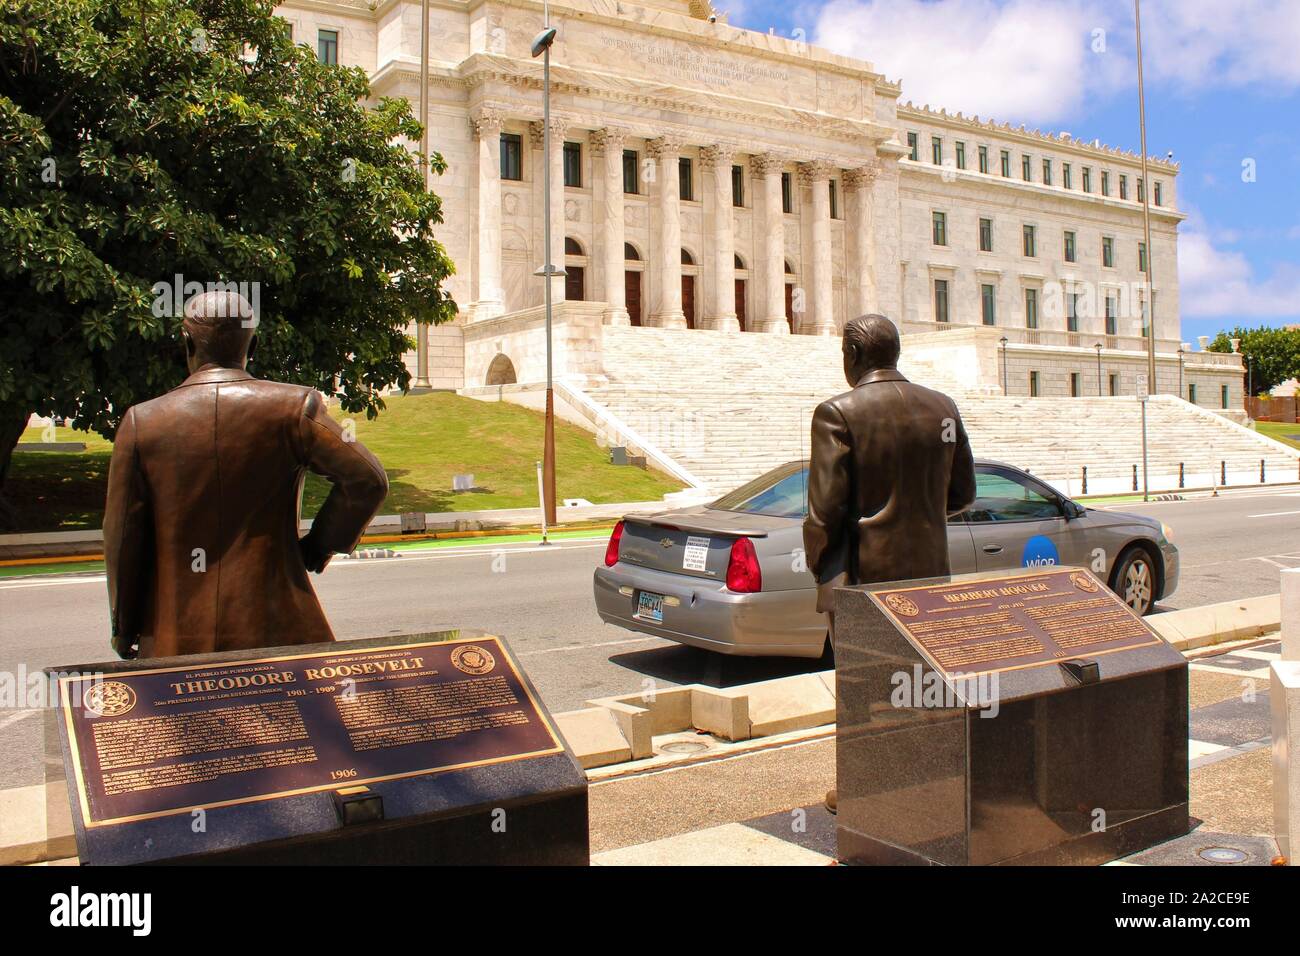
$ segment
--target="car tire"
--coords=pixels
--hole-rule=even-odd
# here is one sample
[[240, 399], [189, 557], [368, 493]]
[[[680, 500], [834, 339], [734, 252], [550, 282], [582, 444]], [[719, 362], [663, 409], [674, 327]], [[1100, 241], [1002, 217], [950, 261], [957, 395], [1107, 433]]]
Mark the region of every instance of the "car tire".
[[1155, 561], [1147, 550], [1139, 546], [1131, 546], [1121, 554], [1112, 577], [1111, 588], [1139, 617], [1150, 613], [1155, 603], [1155, 591], [1158, 579]]

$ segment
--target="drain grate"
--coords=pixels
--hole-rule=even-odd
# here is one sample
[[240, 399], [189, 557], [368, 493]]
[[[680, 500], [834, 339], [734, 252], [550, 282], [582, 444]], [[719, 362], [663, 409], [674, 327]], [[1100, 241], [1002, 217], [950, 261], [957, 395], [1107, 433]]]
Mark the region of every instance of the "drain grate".
[[1206, 861], [1218, 864], [1234, 864], [1243, 862], [1249, 857], [1245, 852], [1234, 848], [1212, 846], [1201, 849], [1197, 854]]
[[703, 741], [689, 740], [682, 740], [666, 743], [660, 746], [660, 751], [665, 753], [680, 754], [694, 754], [703, 752], [710, 749], [709, 744]]

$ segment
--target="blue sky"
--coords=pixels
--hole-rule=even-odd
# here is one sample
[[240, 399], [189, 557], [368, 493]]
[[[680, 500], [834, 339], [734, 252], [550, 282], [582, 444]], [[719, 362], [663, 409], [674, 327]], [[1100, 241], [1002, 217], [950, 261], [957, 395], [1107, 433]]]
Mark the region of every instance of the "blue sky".
[[[1300, 324], [1300, 0], [1144, 0], [1142, 6], [1149, 153], [1160, 156], [1171, 150], [1179, 164], [1179, 207], [1190, 216], [1179, 229], [1180, 288], [1184, 341], [1234, 326]], [[1139, 141], [1132, 0], [811, 0], [793, 3], [770, 0], [713, 0], [736, 26], [800, 38], [871, 62], [890, 79], [903, 81], [903, 99], [1050, 131], [1067, 130], [1077, 137], [1137, 151]], [[1254, 181], [1243, 181], [1243, 163], [1253, 160]]]

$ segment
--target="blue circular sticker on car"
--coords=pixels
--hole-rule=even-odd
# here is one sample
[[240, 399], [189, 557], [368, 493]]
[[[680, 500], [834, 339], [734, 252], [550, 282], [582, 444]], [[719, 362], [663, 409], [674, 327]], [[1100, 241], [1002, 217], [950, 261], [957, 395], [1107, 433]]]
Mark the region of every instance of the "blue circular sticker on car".
[[1036, 535], [1026, 542], [1022, 556], [1022, 565], [1028, 568], [1054, 566], [1060, 563], [1058, 550], [1051, 538], [1041, 535]]

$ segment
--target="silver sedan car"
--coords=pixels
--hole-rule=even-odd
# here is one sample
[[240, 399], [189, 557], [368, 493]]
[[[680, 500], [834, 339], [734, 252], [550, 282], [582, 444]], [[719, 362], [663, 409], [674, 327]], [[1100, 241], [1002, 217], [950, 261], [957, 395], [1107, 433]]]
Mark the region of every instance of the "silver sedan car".
[[[823, 655], [828, 637], [825, 616], [816, 611], [815, 581], [803, 562], [802, 525], [807, 508], [807, 461], [784, 464], [709, 504], [648, 515], [627, 515], [612, 531], [604, 562], [594, 574], [595, 605], [603, 622], [724, 654], [811, 657]], [[1143, 515], [1087, 509], [1020, 469], [996, 461], [976, 460], [977, 496], [973, 505], [948, 525], [952, 573], [1038, 567], [1059, 564], [1092, 567], [1140, 615], [1177, 588], [1179, 556], [1166, 525]]]

